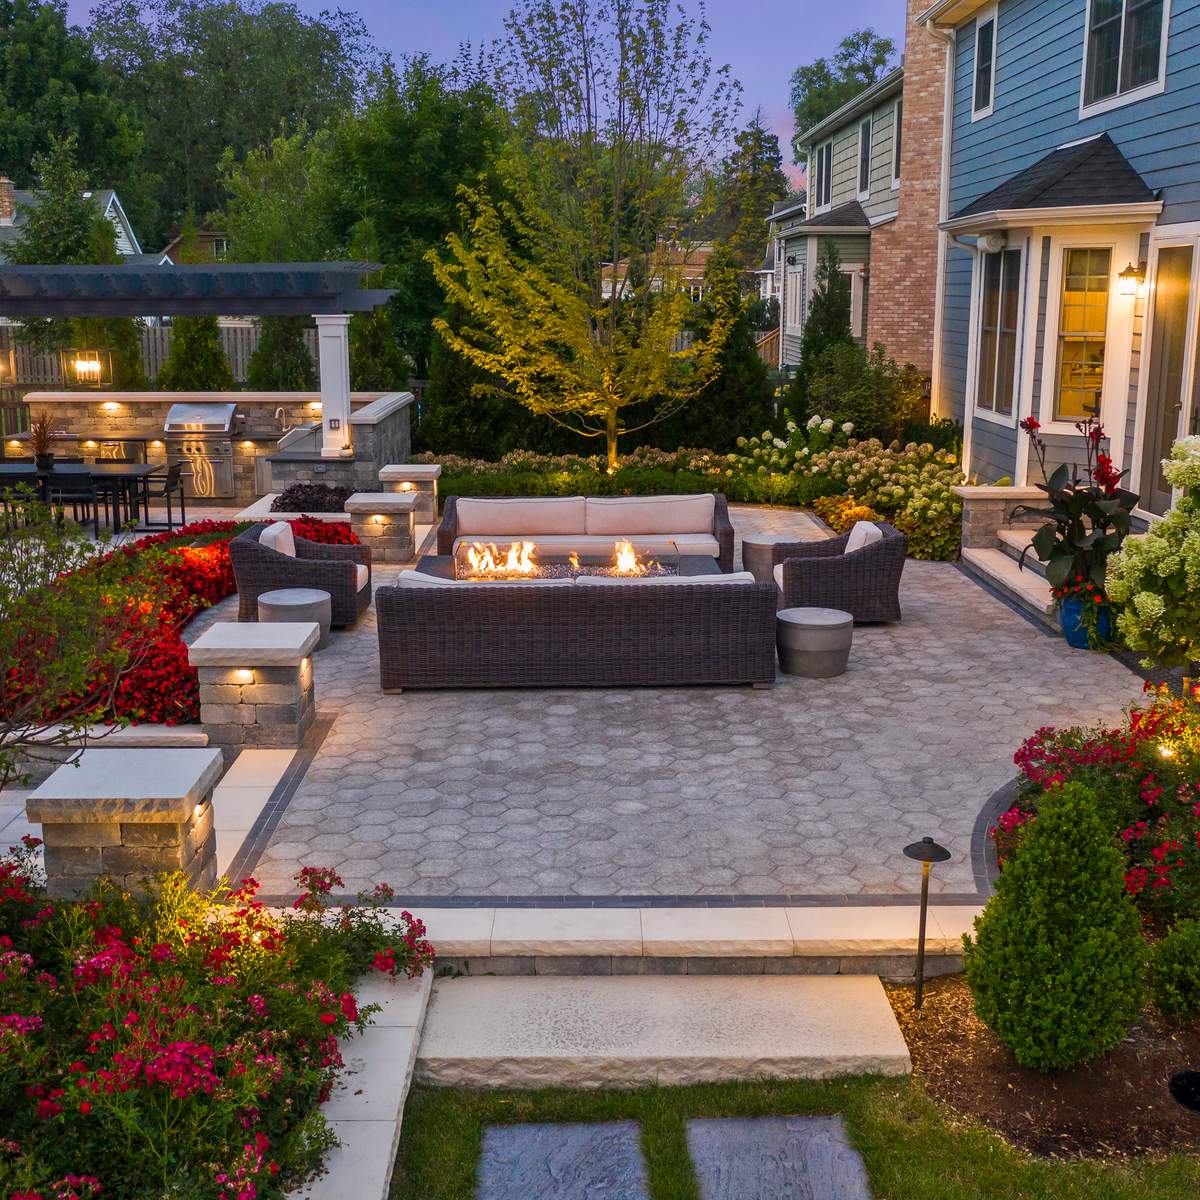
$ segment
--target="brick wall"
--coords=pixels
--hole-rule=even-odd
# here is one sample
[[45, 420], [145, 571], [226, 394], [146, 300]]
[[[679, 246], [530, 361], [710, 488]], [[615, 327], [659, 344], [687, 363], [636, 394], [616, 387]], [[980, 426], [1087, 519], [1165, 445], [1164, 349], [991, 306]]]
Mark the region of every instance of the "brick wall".
[[945, 63], [945, 44], [916, 23], [916, 17], [928, 7], [928, 0], [908, 0], [908, 21], [905, 46], [901, 170], [897, 220], [874, 231], [871, 237], [870, 294], [867, 335], [868, 345], [881, 341], [892, 358], [913, 364], [927, 374], [931, 372], [935, 306]]

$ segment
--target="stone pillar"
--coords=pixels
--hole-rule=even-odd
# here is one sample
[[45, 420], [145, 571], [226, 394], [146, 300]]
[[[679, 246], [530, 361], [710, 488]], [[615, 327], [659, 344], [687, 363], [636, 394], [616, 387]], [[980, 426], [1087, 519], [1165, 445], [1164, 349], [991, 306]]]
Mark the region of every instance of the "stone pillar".
[[26, 799], [28, 819], [42, 823], [48, 891], [54, 896], [69, 897], [82, 893], [95, 879], [106, 875], [122, 886], [135, 889], [162, 872], [182, 870], [197, 888], [210, 887], [216, 879], [215, 837], [211, 796], [224, 768], [221, 752], [213, 749], [86, 749], [75, 763], [60, 767]]
[[322, 417], [322, 458], [352, 458], [348, 324], [350, 317], [344, 314], [316, 316]]
[[1014, 510], [1023, 505], [1035, 505], [1045, 500], [1045, 494], [1035, 487], [1015, 487], [962, 485], [953, 490], [963, 501], [962, 530], [962, 544], [965, 549], [990, 549], [1000, 547], [999, 530], [1014, 525], [1041, 525], [1045, 519], [1022, 514], [1014, 515]]
[[407, 563], [415, 556], [415, 512], [419, 494], [414, 491], [402, 492], [356, 492], [345, 501], [344, 508], [351, 518], [351, 528], [363, 544], [372, 548], [372, 562]]
[[438, 519], [438, 480], [442, 472], [441, 464], [399, 464], [382, 467], [379, 472], [379, 480], [385, 491], [404, 493], [413, 492], [416, 496], [415, 519], [422, 524], [436, 524]]
[[189, 660], [198, 670], [200, 686], [201, 724], [211, 744], [220, 747], [228, 765], [244, 747], [290, 747], [300, 745], [315, 719], [315, 688], [311, 655], [320, 637], [320, 627], [314, 622], [253, 623], [216, 622], [189, 647]]

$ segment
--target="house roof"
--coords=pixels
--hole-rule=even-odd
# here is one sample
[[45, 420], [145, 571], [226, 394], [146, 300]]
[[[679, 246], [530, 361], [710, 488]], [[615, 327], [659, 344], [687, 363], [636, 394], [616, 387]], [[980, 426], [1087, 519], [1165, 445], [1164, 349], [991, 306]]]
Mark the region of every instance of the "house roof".
[[325, 315], [369, 311], [391, 299], [392, 291], [361, 288], [362, 277], [380, 268], [365, 262], [320, 262], [308, 263], [238, 264], [143, 266], [124, 264], [97, 266], [0, 266], [0, 316], [18, 319], [41, 317]]
[[948, 226], [983, 218], [1000, 219], [1003, 215], [1066, 209], [1097, 208], [1161, 209], [1161, 202], [1124, 156], [1106, 132], [1093, 139], [1056, 149], [964, 207], [949, 219]]
[[833, 230], [869, 231], [873, 225], [859, 202], [854, 200], [808, 219], [796, 226], [794, 232], [802, 234], [812, 230], [835, 231]]
[[960, 24], [981, 9], [994, 2], [994, 0], [938, 0], [916, 18], [919, 24], [931, 23], [948, 26]]
[[795, 213], [804, 211], [807, 203], [807, 191], [801, 191], [796, 196], [774, 201], [770, 215], [764, 219], [769, 223], [785, 218]]
[[867, 88], [820, 122], [798, 133], [795, 138], [796, 144], [801, 146], [810, 145], [822, 140], [877, 104], [903, 89], [903, 66], [898, 66], [874, 84]]
[[[27, 210], [36, 207], [40, 201], [40, 195], [36, 190], [14, 189], [12, 194], [16, 209], [11, 224], [0, 224], [0, 262], [4, 259], [4, 245], [17, 240], [26, 221]], [[83, 194], [94, 200], [103, 216], [110, 219], [116, 218], [129, 241], [134, 256], [142, 254], [141, 247], [114, 189], [96, 189]]]

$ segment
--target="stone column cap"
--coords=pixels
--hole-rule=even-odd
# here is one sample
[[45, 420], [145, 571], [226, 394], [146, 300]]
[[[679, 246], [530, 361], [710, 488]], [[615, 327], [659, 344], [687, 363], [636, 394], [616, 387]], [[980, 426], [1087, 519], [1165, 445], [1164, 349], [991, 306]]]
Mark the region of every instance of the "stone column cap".
[[27, 798], [26, 811], [31, 821], [50, 823], [145, 823], [184, 822], [217, 782], [223, 772], [223, 757], [219, 748], [190, 749], [168, 748], [85, 749], [75, 763], [61, 766]]
[[344, 503], [344, 511], [353, 514], [407, 514], [413, 512], [418, 500], [418, 495], [414, 492], [358, 492], [351, 495]]
[[442, 465], [436, 464], [391, 464], [381, 467], [379, 471], [379, 478], [381, 482], [403, 481], [425, 481], [438, 479], [442, 472]]
[[238, 622], [216, 622], [188, 647], [189, 661], [193, 667], [212, 666], [249, 668], [259, 666], [299, 666], [311, 653], [319, 641], [321, 627], [315, 622], [242, 623]]
[[1012, 500], [1019, 501], [1034, 500], [1045, 497], [1045, 492], [1034, 486], [1017, 487], [1013, 486], [979, 485], [957, 485], [952, 489], [955, 494], [964, 499], [997, 500]]

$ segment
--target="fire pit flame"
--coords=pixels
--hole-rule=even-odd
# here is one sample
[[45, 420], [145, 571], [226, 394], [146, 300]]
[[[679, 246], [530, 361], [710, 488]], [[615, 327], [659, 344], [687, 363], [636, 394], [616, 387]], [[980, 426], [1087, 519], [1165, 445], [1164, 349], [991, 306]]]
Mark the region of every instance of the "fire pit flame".
[[472, 574], [483, 576], [508, 577], [535, 576], [539, 571], [534, 559], [535, 545], [527, 541], [512, 543], [504, 553], [494, 544], [475, 543], [467, 548], [466, 555]]
[[615, 543], [615, 574], [625, 576], [637, 576], [644, 575], [647, 569], [629, 540], [620, 540]]
[[455, 572], [457, 578], [487, 581], [506, 581], [543, 578], [552, 579], [570, 578], [583, 575], [605, 575], [623, 578], [639, 578], [647, 576], [673, 574], [673, 570], [654, 559], [643, 558], [628, 539], [620, 539], [613, 544], [613, 558], [606, 563], [598, 557], [585, 562], [577, 551], [558, 558], [551, 556], [547, 561], [538, 561], [536, 544], [529, 541], [520, 541], [505, 545], [477, 542], [461, 546], [455, 550]]

